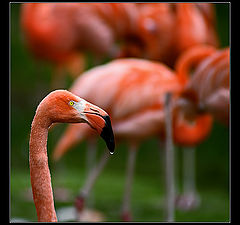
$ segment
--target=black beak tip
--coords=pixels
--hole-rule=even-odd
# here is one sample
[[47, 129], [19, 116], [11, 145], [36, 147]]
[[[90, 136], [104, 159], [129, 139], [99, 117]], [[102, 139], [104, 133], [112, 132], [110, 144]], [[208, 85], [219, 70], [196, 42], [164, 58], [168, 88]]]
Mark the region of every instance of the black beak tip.
[[111, 154], [115, 153], [114, 152], [115, 146], [114, 138], [113, 140], [111, 140], [108, 142], [106, 142], [108, 148]]
[[100, 135], [104, 140], [105, 141], [108, 148], [111, 154], [115, 153], [114, 152], [115, 147], [115, 143], [114, 136], [111, 124], [111, 121], [109, 116], [105, 116], [103, 117], [105, 121], [105, 126], [102, 131]]

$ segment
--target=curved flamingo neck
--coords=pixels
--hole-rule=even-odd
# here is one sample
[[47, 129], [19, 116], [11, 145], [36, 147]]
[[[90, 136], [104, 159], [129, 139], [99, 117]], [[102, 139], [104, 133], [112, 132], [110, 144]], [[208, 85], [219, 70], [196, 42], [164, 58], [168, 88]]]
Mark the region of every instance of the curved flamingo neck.
[[32, 187], [33, 197], [36, 209], [39, 222], [57, 222], [56, 212], [55, 212], [53, 196], [50, 173], [48, 165], [47, 149], [47, 145], [48, 129], [51, 124], [49, 119], [42, 113], [43, 112], [39, 107], [32, 123], [29, 146], [29, 154], [30, 174]]
[[192, 66], [195, 66], [205, 58], [214, 53], [216, 50], [217, 49], [212, 46], [206, 45], [198, 45], [187, 50], [179, 57], [175, 65], [175, 67], [177, 74], [178, 77], [183, 86], [189, 81], [190, 77], [190, 70]]

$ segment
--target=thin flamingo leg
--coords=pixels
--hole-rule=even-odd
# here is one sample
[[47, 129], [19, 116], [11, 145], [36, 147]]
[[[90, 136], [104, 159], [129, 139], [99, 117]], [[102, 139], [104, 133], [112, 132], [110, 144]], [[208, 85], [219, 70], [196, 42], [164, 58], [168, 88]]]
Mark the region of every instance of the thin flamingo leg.
[[129, 149], [127, 166], [126, 177], [125, 187], [123, 199], [122, 214], [122, 220], [126, 222], [132, 220], [131, 210], [130, 207], [131, 195], [133, 178], [134, 174], [134, 170], [136, 158], [137, 149], [135, 145], [131, 145], [130, 149]]
[[166, 194], [166, 221], [169, 222], [173, 222], [175, 219], [175, 197], [174, 166], [174, 149], [172, 133], [172, 108], [171, 99], [172, 95], [168, 92], [165, 97], [165, 108], [164, 106], [165, 114], [166, 137], [165, 144], [165, 168]]
[[200, 204], [200, 197], [197, 191], [196, 186], [196, 180], [195, 175], [196, 171], [195, 159], [196, 149], [194, 148], [186, 148], [186, 146], [183, 150], [183, 195], [177, 197], [177, 199], [176, 204], [179, 209], [184, 210], [184, 211], [193, 209], [199, 206]]
[[[95, 138], [92, 138], [88, 140], [87, 144], [86, 161], [86, 169], [87, 177], [91, 175], [90, 174], [92, 170], [96, 164], [96, 158], [97, 146], [97, 142]], [[88, 207], [92, 207], [94, 204], [94, 191], [92, 191], [90, 196], [88, 198], [86, 203]]]
[[85, 202], [87, 198], [88, 199], [90, 192], [98, 177], [102, 171], [106, 164], [109, 158], [109, 153], [105, 151], [102, 156], [99, 162], [91, 171], [83, 187], [80, 192], [80, 194], [76, 197], [75, 202], [75, 206], [78, 213], [81, 213], [85, 206]]

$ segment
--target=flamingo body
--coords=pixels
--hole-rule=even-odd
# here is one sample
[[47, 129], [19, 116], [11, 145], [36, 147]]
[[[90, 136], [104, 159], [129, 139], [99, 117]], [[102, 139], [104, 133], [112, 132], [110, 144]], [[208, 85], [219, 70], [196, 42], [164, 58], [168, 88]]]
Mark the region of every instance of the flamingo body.
[[[107, 111], [111, 116], [113, 123], [113, 128], [117, 139], [126, 140], [132, 142], [138, 142], [151, 136], [161, 136], [163, 139], [165, 134], [164, 127], [164, 113], [163, 109], [164, 97], [167, 92], [173, 93], [173, 98], [177, 99], [183, 88], [180, 77], [175, 75], [173, 71], [164, 65], [153, 61], [131, 58], [133, 59], [121, 59], [115, 60], [105, 65], [99, 66], [88, 71], [81, 75], [75, 82], [70, 90], [77, 95], [82, 96], [89, 101], [99, 105]], [[181, 126], [185, 123], [186, 128], [190, 131], [188, 136], [191, 141], [180, 139], [183, 137], [181, 129], [174, 129], [174, 136], [176, 141], [185, 145], [193, 145], [207, 136], [211, 129], [212, 120], [207, 116], [201, 117], [202, 119], [194, 125], [190, 125], [179, 115], [174, 116], [174, 127]], [[70, 125], [67, 129], [65, 134], [59, 142], [54, 152], [54, 158], [58, 159], [72, 146], [90, 135], [86, 128]], [[197, 131], [199, 125], [204, 121], [206, 128], [203, 133]], [[105, 99], [102, 99], [101, 95], [106, 95]], [[190, 134], [196, 129], [194, 135]]]

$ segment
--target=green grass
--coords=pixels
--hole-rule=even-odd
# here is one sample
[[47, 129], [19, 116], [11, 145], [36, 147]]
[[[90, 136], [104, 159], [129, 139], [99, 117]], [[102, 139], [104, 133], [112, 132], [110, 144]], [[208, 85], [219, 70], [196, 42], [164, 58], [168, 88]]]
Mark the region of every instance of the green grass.
[[[149, 174], [143, 173], [136, 166], [132, 196], [132, 206], [134, 221], [163, 221], [164, 217], [164, 211], [163, 207], [164, 203], [164, 186], [160, 177], [160, 171], [153, 171]], [[114, 171], [109, 169], [111, 161], [107, 166], [99, 179], [98, 179], [94, 188], [94, 193], [95, 203], [94, 208], [104, 213], [106, 217], [106, 221], [120, 221], [120, 213], [123, 193], [125, 162], [119, 164], [119, 171]], [[176, 221], [208, 221], [215, 222], [220, 221], [225, 222], [229, 220], [229, 197], [227, 192], [221, 187], [209, 186], [206, 184], [205, 188], [198, 188], [202, 202], [200, 208], [188, 212], [176, 211]], [[12, 171], [11, 178], [11, 217], [22, 217], [31, 221], [37, 221], [36, 214], [33, 202], [28, 202], [23, 198], [23, 191], [30, 187], [30, 179], [28, 171], [23, 172], [19, 171], [16, 173]], [[70, 190], [73, 194], [71, 201], [77, 194], [79, 189], [83, 184], [85, 176], [84, 170], [72, 170], [64, 168], [64, 172], [56, 168], [52, 172], [53, 189], [56, 187], [64, 187]], [[72, 206], [72, 201], [66, 203], [63, 203], [55, 201], [56, 209], [66, 206]], [[159, 165], [155, 165], [157, 168]]]
[[[228, 169], [227, 162], [227, 152], [224, 152], [225, 164], [219, 165], [210, 158], [206, 159], [207, 149], [201, 149], [206, 145], [211, 147], [211, 143], [213, 143], [216, 133], [226, 132], [225, 128], [215, 125], [213, 133], [208, 140], [197, 149], [197, 186], [202, 202], [201, 206], [197, 209], [189, 212], [176, 211], [176, 221], [223, 222], [229, 221], [229, 207], [228, 178], [227, 173]], [[160, 153], [157, 147], [157, 142], [154, 138], [150, 140], [145, 141], [139, 150], [136, 164], [134, 182], [132, 189], [132, 206], [134, 221], [164, 221], [164, 196], [163, 170], [161, 162]], [[95, 208], [104, 213], [106, 217], [106, 221], [120, 221], [120, 217], [121, 207], [125, 177], [125, 170], [127, 153], [125, 143], [117, 147], [116, 152], [108, 163], [105, 169], [97, 181], [94, 187]], [[55, 201], [56, 209], [66, 206], [72, 206], [74, 198], [78, 193], [79, 189], [84, 183], [86, 176], [85, 157], [86, 159], [86, 146], [84, 142], [83, 144], [77, 147], [67, 154], [62, 160], [55, 164], [50, 161], [50, 166], [52, 177], [53, 189], [57, 187], [63, 187], [69, 189], [73, 195], [69, 202], [63, 203]], [[22, 170], [15, 170], [14, 167], [11, 171], [11, 217], [22, 217], [31, 221], [37, 221], [36, 214], [33, 202], [28, 202], [23, 198], [23, 191], [30, 187], [30, 178], [28, 169]], [[103, 148], [98, 151], [98, 159], [103, 151]], [[211, 164], [212, 170], [208, 170]], [[101, 148], [101, 140], [99, 145]], [[179, 169], [181, 171], [181, 164]]]

